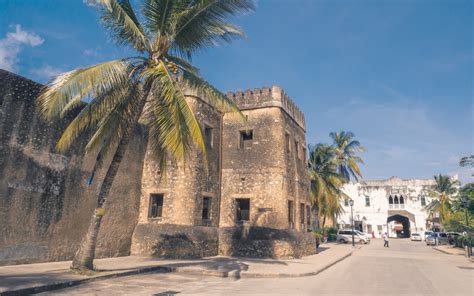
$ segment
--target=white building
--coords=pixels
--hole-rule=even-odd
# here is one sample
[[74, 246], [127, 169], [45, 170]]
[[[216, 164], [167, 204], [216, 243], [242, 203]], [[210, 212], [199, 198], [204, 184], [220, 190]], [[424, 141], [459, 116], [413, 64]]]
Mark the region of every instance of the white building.
[[[375, 237], [380, 237], [386, 232], [392, 237], [406, 237], [415, 232], [423, 234], [426, 229], [431, 230], [432, 224], [428, 218], [428, 213], [425, 208], [433, 199], [429, 194], [435, 184], [435, 179], [415, 179], [403, 180], [397, 177], [392, 177], [387, 180], [364, 181], [357, 183], [349, 183], [344, 186], [343, 191], [354, 201], [353, 210], [354, 224], [356, 229], [369, 233], [374, 233]], [[338, 228], [351, 228], [351, 208], [348, 200], [341, 203], [345, 212], [337, 219]]]

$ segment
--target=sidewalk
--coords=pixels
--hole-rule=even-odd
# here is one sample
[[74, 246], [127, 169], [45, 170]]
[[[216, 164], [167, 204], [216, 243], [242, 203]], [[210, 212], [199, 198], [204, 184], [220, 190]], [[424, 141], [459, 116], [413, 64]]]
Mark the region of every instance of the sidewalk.
[[449, 255], [460, 255], [464, 256], [465, 254], [464, 250], [460, 248], [458, 248], [448, 245], [440, 245], [438, 246], [434, 246], [433, 249]]
[[[433, 247], [433, 249], [449, 255], [459, 255], [467, 257], [467, 256], [464, 249], [458, 248], [452, 246], [444, 245], [439, 245], [441, 246], [437, 246]], [[474, 262], [474, 258], [472, 256], [469, 261]]]
[[16, 295], [48, 291], [67, 287], [87, 282], [148, 272], [178, 272], [225, 277], [245, 278], [294, 277], [308, 276], [317, 274], [340, 261], [350, 256], [354, 250], [350, 245], [322, 244], [320, 248], [320, 253], [300, 259], [285, 260], [239, 258], [223, 257], [219, 256], [200, 259], [184, 260], [166, 260], [155, 258], [134, 256], [99, 259], [94, 261], [97, 271], [87, 275], [82, 275], [69, 271], [70, 261], [6, 266], [0, 266], [0, 295]]

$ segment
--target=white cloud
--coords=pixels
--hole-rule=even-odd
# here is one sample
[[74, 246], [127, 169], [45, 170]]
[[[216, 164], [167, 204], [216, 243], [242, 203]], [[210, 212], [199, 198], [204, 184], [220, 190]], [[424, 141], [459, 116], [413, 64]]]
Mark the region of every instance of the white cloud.
[[22, 50], [24, 46], [31, 46], [33, 47], [41, 45], [44, 41], [41, 37], [34, 33], [22, 30], [21, 25], [17, 24], [14, 32], [8, 32], [5, 38], [0, 39], [0, 68], [11, 71], [15, 69], [18, 62], [18, 55]]
[[44, 79], [46, 79], [47, 80], [60, 74], [63, 72], [61, 69], [53, 67], [49, 65], [45, 65], [39, 68], [35, 68], [30, 70], [30, 73], [35, 76], [43, 80]]
[[100, 4], [99, 5], [99, 0], [83, 0], [83, 3], [88, 6], [94, 7], [98, 7]]

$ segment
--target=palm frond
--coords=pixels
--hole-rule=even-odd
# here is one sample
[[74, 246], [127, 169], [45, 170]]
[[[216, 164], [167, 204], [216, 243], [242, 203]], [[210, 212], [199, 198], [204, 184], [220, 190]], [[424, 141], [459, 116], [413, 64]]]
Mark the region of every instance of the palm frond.
[[146, 69], [143, 74], [157, 81], [158, 88], [153, 93], [150, 108], [154, 114], [155, 121], [149, 123], [160, 134], [162, 143], [156, 147], [164, 147], [178, 159], [184, 159], [185, 155], [192, 143], [195, 143], [203, 155], [204, 162], [207, 163], [207, 157], [203, 137], [200, 126], [194, 114], [187, 103], [184, 93], [179, 84], [167, 69], [163, 61], [158, 67]]
[[174, 7], [179, 5], [184, 1], [166, 0], [145, 0], [142, 9], [142, 13], [145, 18], [145, 24], [148, 30], [156, 34], [158, 38], [164, 36], [171, 35], [170, 27], [173, 23], [174, 11]]
[[112, 35], [117, 43], [121, 45], [129, 45], [136, 49], [137, 51], [142, 52], [149, 48], [147, 36], [140, 24], [129, 1], [130, 0], [98, 0], [102, 7], [102, 22], [104, 26]]
[[228, 18], [239, 13], [245, 13], [253, 10], [254, 6], [252, 0], [197, 0], [192, 2], [192, 5], [177, 16], [176, 25], [174, 29], [174, 44], [172, 48], [177, 54], [189, 57], [197, 50], [209, 47], [214, 46], [220, 42], [229, 42], [238, 37], [243, 36], [243, 32], [235, 26], [227, 22]]
[[75, 70], [61, 74], [43, 88], [37, 100], [40, 112], [43, 117], [48, 120], [52, 120], [60, 116], [74, 107], [80, 104], [81, 100], [88, 97], [96, 97], [113, 88], [126, 83], [127, 79], [127, 64], [122, 60], [115, 60], [84, 68]]
[[195, 90], [199, 94], [203, 94], [206, 98], [210, 100], [211, 105], [212, 105], [222, 112], [237, 112], [243, 120], [245, 118], [237, 106], [234, 101], [230, 99], [225, 95], [218, 90], [209, 83], [199, 76], [191, 72], [184, 70], [183, 76], [182, 76], [185, 87], [191, 90]]
[[74, 119], [69, 124], [62, 134], [56, 146], [56, 150], [59, 152], [64, 152], [68, 150], [74, 142], [83, 132], [96, 128], [98, 123], [120, 104], [123, 99], [127, 97], [127, 92], [128, 84], [121, 84], [114, 88], [113, 88], [97, 97], [84, 107]]

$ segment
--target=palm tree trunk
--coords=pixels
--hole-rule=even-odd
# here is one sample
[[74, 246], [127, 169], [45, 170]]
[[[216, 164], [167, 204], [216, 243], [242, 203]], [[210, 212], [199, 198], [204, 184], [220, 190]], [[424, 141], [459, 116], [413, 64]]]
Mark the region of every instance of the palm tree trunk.
[[128, 146], [133, 131], [137, 124], [146, 102], [146, 100], [150, 91], [150, 87], [147, 87], [143, 97], [137, 108], [132, 115], [131, 123], [124, 133], [116, 149], [115, 153], [102, 183], [98, 197], [97, 206], [91, 219], [87, 233], [83, 239], [80, 246], [75, 255], [70, 269], [81, 270], [92, 270], [98, 234], [104, 213], [104, 206], [113, 182], [119, 168], [120, 164]]
[[325, 214], [323, 215], [322, 228], [324, 228], [326, 220], [326, 215]]

